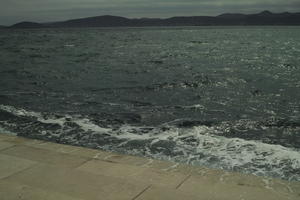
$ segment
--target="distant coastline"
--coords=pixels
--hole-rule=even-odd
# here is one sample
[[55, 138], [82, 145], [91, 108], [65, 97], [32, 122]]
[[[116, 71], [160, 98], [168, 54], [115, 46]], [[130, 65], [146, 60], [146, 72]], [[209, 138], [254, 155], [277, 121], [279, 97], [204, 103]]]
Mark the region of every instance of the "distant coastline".
[[296, 25], [300, 25], [300, 12], [294, 13], [285, 12], [283, 13], [273, 13], [269, 11], [265, 11], [255, 14], [250, 14], [228, 13], [223, 14], [216, 16], [203, 16], [173, 17], [165, 19], [157, 18], [145, 18], [131, 19], [123, 17], [107, 15], [101, 16], [83, 18], [77, 19], [73, 19], [64, 21], [43, 23], [31, 22], [23, 22], [17, 23], [11, 26], [0, 26], [0, 28], [65, 28], [72, 27], [76, 28], [99, 27], [136, 27], [159, 26], [235, 26], [240, 25], [244, 26], [251, 25], [286, 25], [291, 26]]

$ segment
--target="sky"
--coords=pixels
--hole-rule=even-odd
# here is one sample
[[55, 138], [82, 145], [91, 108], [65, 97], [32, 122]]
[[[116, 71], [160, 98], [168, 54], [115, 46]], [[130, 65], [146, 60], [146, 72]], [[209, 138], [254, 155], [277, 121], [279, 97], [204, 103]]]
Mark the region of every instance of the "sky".
[[213, 16], [224, 13], [255, 13], [267, 10], [274, 12], [300, 12], [300, 0], [0, 0], [0, 24], [5, 25], [9, 25], [23, 21], [48, 22], [65, 20], [70, 19], [103, 15], [114, 15], [132, 18], [150, 17], [155, 18], [165, 18], [175, 16], [195, 16], [204, 15]]

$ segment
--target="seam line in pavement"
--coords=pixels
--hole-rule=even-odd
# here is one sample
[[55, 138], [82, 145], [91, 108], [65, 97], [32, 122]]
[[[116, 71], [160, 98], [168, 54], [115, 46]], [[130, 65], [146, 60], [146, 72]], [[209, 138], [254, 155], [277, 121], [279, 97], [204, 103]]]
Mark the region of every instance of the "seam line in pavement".
[[3, 150], [4, 151], [17, 146], [18, 145], [12, 145], [14, 146], [7, 147], [3, 149], [0, 150], [0, 154]]
[[30, 169], [34, 167], [39, 164], [41, 163], [38, 162], [36, 163], [35, 163], [30, 166], [19, 171], [5, 177], [1, 179], [0, 180], [5, 180], [13, 176], [24, 172], [25, 171]]
[[76, 169], [80, 167], [90, 161], [95, 160], [94, 158], [90, 158], [86, 160], [79, 164], [78, 166], [74, 167], [74, 169]]
[[147, 187], [134, 197], [133, 196], [132, 200], [135, 200], [139, 197], [151, 187], [151, 185], [150, 185]]
[[190, 175], [188, 175], [183, 181], [179, 183], [179, 185], [175, 188], [177, 189], [185, 182], [192, 176]]

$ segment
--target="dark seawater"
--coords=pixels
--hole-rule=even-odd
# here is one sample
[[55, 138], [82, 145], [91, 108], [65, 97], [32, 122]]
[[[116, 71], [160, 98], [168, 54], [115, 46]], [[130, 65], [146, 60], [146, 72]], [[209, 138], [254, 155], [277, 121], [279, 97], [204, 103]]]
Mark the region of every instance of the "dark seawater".
[[0, 30], [0, 131], [27, 137], [83, 146], [160, 159], [260, 175], [300, 181], [300, 27], [186, 27], [178, 28], [53, 29], [31, 30]]

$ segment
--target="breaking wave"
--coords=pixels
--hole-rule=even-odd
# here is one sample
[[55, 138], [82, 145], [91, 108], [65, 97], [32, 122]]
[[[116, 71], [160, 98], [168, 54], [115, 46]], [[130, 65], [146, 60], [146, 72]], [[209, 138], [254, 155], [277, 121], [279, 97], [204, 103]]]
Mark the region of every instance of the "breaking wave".
[[[4, 105], [0, 105], [0, 128], [13, 133], [22, 136], [56, 142], [89, 147], [129, 154], [149, 157], [163, 160], [167, 160], [189, 164], [254, 174], [255, 175], [276, 177], [289, 180], [295, 180], [300, 181], [300, 152], [298, 148], [292, 147], [288, 147], [277, 144], [266, 143], [252, 138], [239, 138], [229, 134], [234, 129], [240, 129], [247, 124], [247, 129], [265, 128], [273, 124], [265, 122], [262, 126], [259, 122], [249, 121], [239, 121], [228, 123], [215, 124], [210, 122], [205, 122], [182, 120], [177, 120], [157, 126], [135, 126], [128, 124], [107, 122], [107, 119], [95, 116], [69, 115], [54, 113], [43, 113], [31, 111]], [[294, 128], [300, 128], [296, 125], [292, 124]]]

